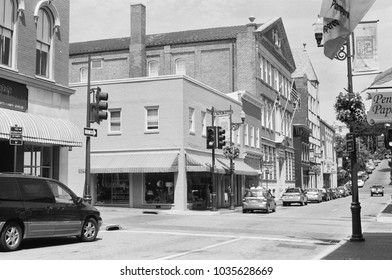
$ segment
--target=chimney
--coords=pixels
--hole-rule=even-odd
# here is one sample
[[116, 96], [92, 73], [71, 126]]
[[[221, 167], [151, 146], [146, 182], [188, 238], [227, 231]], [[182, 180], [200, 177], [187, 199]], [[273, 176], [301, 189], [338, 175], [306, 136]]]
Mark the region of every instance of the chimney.
[[136, 5], [131, 5], [130, 32], [129, 61], [129, 75], [131, 78], [136, 77], [142, 77], [146, 76], [146, 47], [145, 43], [146, 37], [146, 7], [142, 4], [134, 4]]

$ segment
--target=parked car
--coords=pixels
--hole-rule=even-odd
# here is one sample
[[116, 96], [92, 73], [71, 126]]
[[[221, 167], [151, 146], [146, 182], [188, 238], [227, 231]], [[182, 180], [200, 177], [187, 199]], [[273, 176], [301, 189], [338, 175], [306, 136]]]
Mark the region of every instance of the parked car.
[[350, 195], [349, 191], [348, 190], [345, 186], [340, 186], [336, 189], [340, 192], [341, 196], [341, 197], [345, 197]]
[[327, 188], [323, 188], [321, 189], [322, 195], [323, 202], [324, 201], [328, 201], [332, 199], [329, 191]]
[[0, 173], [0, 249], [7, 251], [13, 251], [19, 249], [23, 239], [34, 238], [76, 236], [82, 241], [89, 242], [95, 240], [102, 223], [102, 219], [99, 212], [96, 208], [85, 202], [62, 183], [52, 179], [21, 174], [12, 174]]
[[364, 180], [360, 179], [358, 179], [358, 188], [362, 188], [364, 185]]
[[371, 196], [378, 195], [384, 196], [384, 187], [381, 185], [375, 185], [371, 186], [370, 190]]
[[309, 189], [307, 189], [306, 193], [308, 201], [309, 202], [313, 201], [319, 203], [323, 201], [321, 189], [313, 188]]
[[288, 188], [282, 195], [283, 206], [290, 205], [293, 203], [298, 203], [303, 206], [303, 205], [307, 205], [308, 201], [306, 194], [306, 192], [300, 188]]
[[334, 198], [341, 198], [342, 196], [338, 189], [336, 188], [331, 188], [331, 192], [332, 191], [334, 196], [336, 197]]
[[250, 189], [245, 191], [245, 194], [243, 200], [243, 213], [256, 211], [257, 210], [261, 210], [267, 213], [270, 213], [270, 211], [275, 212], [276, 210], [276, 204], [274, 196], [269, 192], [269, 190], [259, 187], [255, 188], [254, 187]]

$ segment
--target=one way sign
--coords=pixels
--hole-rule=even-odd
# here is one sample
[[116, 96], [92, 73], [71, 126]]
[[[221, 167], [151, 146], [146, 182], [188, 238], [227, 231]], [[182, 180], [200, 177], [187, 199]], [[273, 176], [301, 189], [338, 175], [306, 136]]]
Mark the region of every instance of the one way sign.
[[84, 128], [84, 135], [87, 136], [92, 137], [90, 136], [94, 137], [97, 137], [97, 129], [89, 128]]

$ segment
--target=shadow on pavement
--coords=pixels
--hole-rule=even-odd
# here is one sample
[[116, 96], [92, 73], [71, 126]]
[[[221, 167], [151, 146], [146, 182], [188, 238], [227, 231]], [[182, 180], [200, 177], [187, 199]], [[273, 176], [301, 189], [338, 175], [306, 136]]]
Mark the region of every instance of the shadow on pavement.
[[352, 242], [348, 241], [337, 249], [328, 255], [323, 258], [323, 260], [392, 260], [392, 233], [363, 233], [365, 240], [364, 242]]

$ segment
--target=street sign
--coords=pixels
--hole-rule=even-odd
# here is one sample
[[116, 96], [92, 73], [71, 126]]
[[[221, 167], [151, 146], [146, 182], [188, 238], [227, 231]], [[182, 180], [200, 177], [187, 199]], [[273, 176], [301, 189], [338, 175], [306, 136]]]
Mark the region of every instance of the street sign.
[[[233, 113], [233, 110], [214, 110], [214, 116], [223, 115], [229, 115]], [[207, 109], [207, 113], [210, 113], [211, 115], [212, 111], [211, 109]]]
[[378, 123], [390, 123], [392, 115], [392, 92], [370, 92], [369, 94], [372, 101], [371, 107], [367, 113], [367, 117], [368, 123], [372, 125]]
[[90, 136], [95, 137], [97, 137], [97, 129], [89, 128], [84, 128], [84, 135], [90, 137]]
[[10, 145], [23, 145], [23, 136], [22, 131], [23, 133], [23, 128], [16, 125], [11, 127], [10, 128]]

